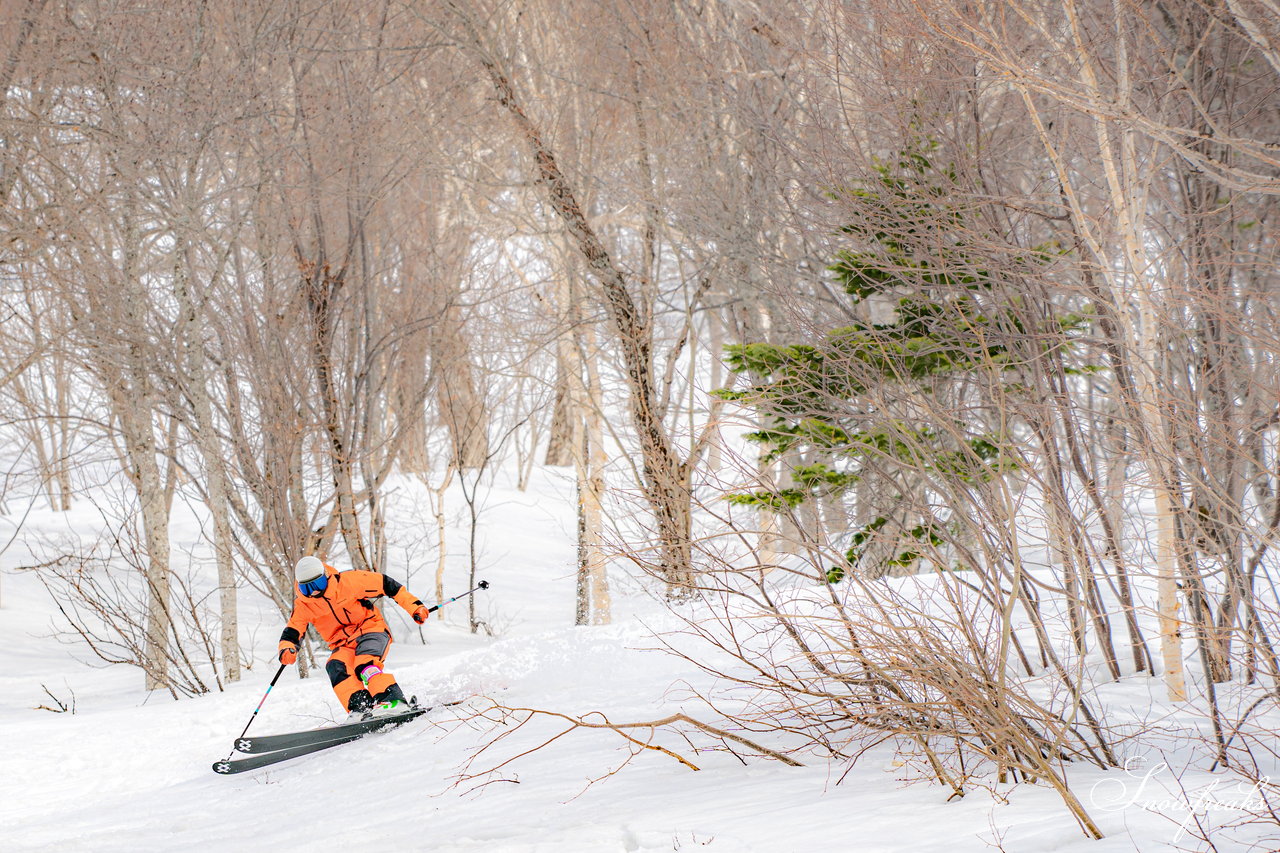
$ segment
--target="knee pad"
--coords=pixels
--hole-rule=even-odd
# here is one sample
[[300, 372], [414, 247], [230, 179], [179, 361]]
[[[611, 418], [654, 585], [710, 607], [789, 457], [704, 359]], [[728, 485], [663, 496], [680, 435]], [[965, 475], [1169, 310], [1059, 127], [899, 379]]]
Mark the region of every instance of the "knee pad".
[[349, 676], [347, 668], [343, 661], [333, 658], [328, 661], [325, 668], [331, 682], [331, 686], [335, 687]]

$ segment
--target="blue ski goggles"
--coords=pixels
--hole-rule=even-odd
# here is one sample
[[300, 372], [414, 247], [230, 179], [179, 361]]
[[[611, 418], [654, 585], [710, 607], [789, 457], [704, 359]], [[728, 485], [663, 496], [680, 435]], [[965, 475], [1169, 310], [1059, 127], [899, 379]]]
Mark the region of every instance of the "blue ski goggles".
[[323, 592], [327, 587], [329, 580], [327, 575], [323, 574], [318, 577], [307, 582], [298, 584], [298, 588], [303, 595], [308, 597], [320, 592]]

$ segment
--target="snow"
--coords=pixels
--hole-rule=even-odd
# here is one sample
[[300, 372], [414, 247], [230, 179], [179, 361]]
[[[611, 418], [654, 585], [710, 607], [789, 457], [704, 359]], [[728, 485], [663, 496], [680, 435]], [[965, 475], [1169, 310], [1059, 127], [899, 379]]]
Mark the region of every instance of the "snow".
[[[574, 506], [571, 485], [556, 471], [536, 471], [529, 490], [521, 493], [503, 476], [483, 497], [479, 576], [493, 584], [476, 602], [496, 637], [466, 631], [466, 599], [446, 607], [421, 631], [396, 613], [389, 667], [409, 693], [429, 702], [471, 697], [399, 729], [260, 771], [225, 778], [210, 771], [248, 720], [271, 676], [281, 618], [250, 592], [242, 594], [242, 638], [256, 662], [240, 684], [181, 702], [143, 692], [140, 673], [127, 667], [98, 668], [87, 650], [54, 637], [59, 615], [33, 572], [15, 570], [38, 558], [36, 543], [70, 533], [91, 537], [95, 521], [87, 503], [66, 515], [34, 509], [0, 569], [0, 722], [9, 744], [0, 756], [0, 848], [7, 851], [183, 851], [407, 850], [564, 853], [798, 851], [1151, 851], [1195, 847], [1194, 839], [1177, 834], [1185, 798], [1171, 772], [1151, 772], [1152, 763], [1121, 771], [1072, 771], [1073, 786], [1108, 837], [1089, 842], [1049, 787], [997, 785], [948, 803], [946, 789], [907, 778], [886, 746], [873, 751], [851, 768], [809, 756], [801, 767], [713, 750], [710, 738], [661, 728], [652, 740], [702, 768], [697, 773], [661, 752], [635, 748], [613, 731], [568, 728], [563, 719], [542, 715], [523, 726], [496, 723], [495, 704], [577, 716], [600, 712], [616, 723], [652, 720], [679, 711], [716, 723], [713, 712], [694, 696], [716, 689], [711, 677], [660, 646], [691, 642], [674, 615], [614, 565], [614, 623], [606, 626], [573, 627]], [[326, 724], [342, 714], [323, 676], [300, 681], [290, 670], [271, 693], [250, 731], [261, 735]], [[390, 571], [424, 599], [431, 595], [434, 552], [420, 547], [412, 555], [394, 550]], [[457, 492], [451, 494], [447, 595], [466, 590], [465, 525]], [[1159, 683], [1137, 677], [1112, 686], [1105, 698], [1111, 708], [1149, 716]], [[198, 518], [175, 513], [175, 558], [201, 554]], [[1175, 757], [1201, 722], [1189, 714], [1164, 720]], [[390, 529], [423, 528], [423, 517], [403, 495]], [[1192, 790], [1213, 783], [1203, 768], [1192, 768], [1180, 782]], [[46, 687], [76, 713], [50, 713]]]

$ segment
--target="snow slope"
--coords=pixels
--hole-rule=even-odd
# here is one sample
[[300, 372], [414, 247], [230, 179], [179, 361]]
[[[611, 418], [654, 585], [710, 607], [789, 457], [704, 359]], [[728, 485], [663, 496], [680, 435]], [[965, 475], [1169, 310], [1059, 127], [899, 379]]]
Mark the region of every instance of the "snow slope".
[[[427, 701], [474, 697], [399, 729], [255, 773], [225, 778], [211, 773], [210, 764], [227, 755], [275, 670], [272, 660], [281, 620], [245, 593], [242, 639], [255, 652], [255, 668], [228, 690], [178, 702], [142, 691], [140, 674], [126, 668], [95, 669], [87, 652], [51, 637], [58, 615], [33, 573], [13, 570], [35, 558], [22, 544], [36, 534], [92, 529], [90, 509], [66, 516], [35, 511], [0, 567], [0, 723], [8, 744], [0, 755], [0, 849], [7, 851], [183, 851], [404, 850], [569, 853], [628, 851], [886, 851], [1109, 851], [1194, 849], [1193, 839], [1177, 838], [1178, 807], [1145, 804], [1169, 793], [1173, 781], [1156, 774], [1141, 788], [1141, 774], [1079, 774], [1074, 783], [1109, 837], [1087, 842], [1052, 790], [1022, 786], [948, 802], [942, 788], [900, 781], [888, 752], [870, 755], [849, 772], [814, 761], [800, 768], [697, 749], [710, 741], [663, 731], [655, 740], [703, 768], [696, 772], [656, 750], [634, 750], [614, 732], [578, 730], [521, 757], [566, 729], [562, 722], [544, 717], [518, 729], [476, 716], [494, 703], [578, 715], [600, 711], [616, 722], [654, 719], [682, 709], [706, 719], [710, 711], [689, 699], [688, 685], [709, 690], [710, 679], [686, 662], [658, 650], [656, 636], [678, 625], [636, 582], [615, 574], [615, 622], [601, 627], [573, 627], [573, 507], [571, 486], [555, 473], [543, 471], [525, 493], [500, 482], [487, 496], [481, 524], [481, 575], [493, 584], [477, 605], [499, 636], [473, 636], [465, 629], [464, 601], [450, 606], [423, 631], [424, 645], [409, 622], [399, 618], [389, 666], [409, 692]], [[274, 689], [251, 731], [262, 734], [328, 723], [340, 713], [324, 678], [299, 679], [290, 671]], [[466, 589], [465, 527], [459, 516], [451, 528], [447, 595]], [[429, 565], [410, 573], [402, 551], [389, 569], [425, 599], [431, 592]], [[175, 527], [175, 553], [199, 553], [198, 523], [186, 518]], [[1142, 679], [1121, 687], [1140, 705], [1156, 686]], [[74, 694], [75, 714], [34, 709], [52, 703], [44, 688], [66, 702]], [[502, 733], [509, 735], [478, 755], [476, 751]]]

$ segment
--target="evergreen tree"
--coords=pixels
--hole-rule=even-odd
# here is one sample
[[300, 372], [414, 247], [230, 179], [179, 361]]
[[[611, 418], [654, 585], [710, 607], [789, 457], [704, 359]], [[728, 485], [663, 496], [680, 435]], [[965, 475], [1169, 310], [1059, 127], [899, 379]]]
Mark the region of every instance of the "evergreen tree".
[[[850, 245], [838, 252], [828, 270], [848, 296], [851, 322], [828, 331], [816, 344], [747, 343], [728, 347], [728, 360], [735, 369], [756, 378], [750, 388], [721, 394], [757, 409], [767, 426], [747, 437], [764, 448], [766, 463], [789, 455], [807, 460], [791, 469], [792, 486], [729, 495], [730, 502], [782, 512], [822, 497], [841, 497], [872, 470], [877, 474], [878, 510], [851, 529], [844, 564], [831, 567], [827, 578], [834, 583], [861, 562], [875, 537], [892, 543], [882, 565], [862, 568], [877, 572], [907, 568], [948, 541], [947, 517], [956, 510], [930, 497], [930, 484], [986, 481], [1016, 469], [997, 418], [984, 418], [972, 399], [978, 374], [1011, 387], [1029, 335], [1025, 326], [1025, 297], [1019, 292], [1018, 277], [1041, 269], [1053, 253], [1047, 248], [1000, 257], [992, 248], [1003, 244], [974, 226], [972, 213], [963, 208], [954, 167], [934, 164], [937, 143], [918, 138], [891, 161], [878, 163], [872, 180], [831, 193], [833, 200], [847, 204], [856, 216], [842, 230]], [[1076, 326], [1078, 317], [1049, 318], [1058, 333]]]

